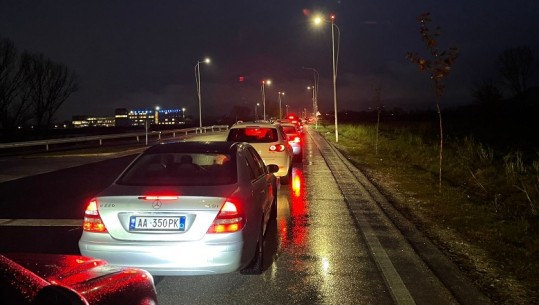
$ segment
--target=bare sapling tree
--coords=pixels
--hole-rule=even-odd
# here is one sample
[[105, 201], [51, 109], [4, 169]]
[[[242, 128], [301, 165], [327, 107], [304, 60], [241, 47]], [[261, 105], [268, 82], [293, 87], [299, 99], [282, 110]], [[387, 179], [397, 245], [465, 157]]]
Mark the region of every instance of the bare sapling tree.
[[79, 86], [76, 74], [68, 70], [66, 66], [54, 62], [44, 57], [42, 54], [36, 55], [26, 53], [23, 54], [24, 70], [30, 77], [27, 78], [27, 86], [30, 91], [30, 96], [33, 106], [35, 120], [38, 128], [51, 125], [55, 114], [61, 106], [71, 94], [77, 91]]
[[31, 104], [28, 98], [28, 91], [23, 85], [26, 79], [26, 76], [21, 68], [22, 62], [18, 53], [12, 41], [8, 39], [2, 39], [0, 42], [0, 128], [8, 130], [14, 129], [18, 126], [25, 124], [31, 117]]
[[443, 129], [442, 116], [440, 104], [440, 99], [444, 92], [445, 88], [443, 81], [449, 73], [453, 64], [458, 56], [458, 50], [455, 46], [441, 52], [438, 48], [438, 38], [441, 34], [441, 27], [436, 27], [432, 32], [428, 24], [432, 21], [429, 11], [421, 14], [417, 19], [420, 24], [420, 34], [423, 42], [425, 43], [429, 53], [425, 58], [414, 52], [407, 53], [406, 58], [418, 65], [421, 72], [428, 72], [430, 78], [433, 82], [435, 93], [435, 100], [439, 121], [439, 134], [440, 138], [439, 145], [439, 190], [441, 193], [442, 179], [443, 147]]
[[499, 70], [506, 84], [519, 100], [524, 101], [526, 92], [528, 88], [528, 81], [535, 71], [535, 66], [533, 52], [528, 46], [510, 48], [502, 52], [499, 56]]

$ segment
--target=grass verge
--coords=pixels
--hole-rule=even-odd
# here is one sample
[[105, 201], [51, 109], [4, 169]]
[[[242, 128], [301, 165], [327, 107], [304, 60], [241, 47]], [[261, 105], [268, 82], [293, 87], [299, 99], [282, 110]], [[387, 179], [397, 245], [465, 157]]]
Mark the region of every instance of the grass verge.
[[538, 196], [536, 192], [539, 182], [536, 159], [525, 159], [520, 152], [498, 153], [470, 138], [446, 140], [444, 158], [444, 178], [441, 193], [438, 189], [438, 150], [436, 141], [431, 141], [421, 132], [411, 132], [405, 129], [388, 126], [381, 127], [377, 138], [375, 126], [355, 125], [339, 125], [339, 143], [335, 143], [334, 128], [319, 126], [317, 130], [329, 140], [374, 182], [392, 201], [394, 205], [459, 266], [496, 304], [539, 304], [539, 276], [536, 271], [539, 267], [539, 239], [538, 218], [535, 212]]

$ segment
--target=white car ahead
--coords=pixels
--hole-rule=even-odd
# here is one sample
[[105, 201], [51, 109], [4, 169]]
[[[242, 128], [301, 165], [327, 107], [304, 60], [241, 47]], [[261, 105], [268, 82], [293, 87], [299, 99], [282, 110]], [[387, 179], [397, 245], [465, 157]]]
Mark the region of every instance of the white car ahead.
[[247, 142], [253, 146], [261, 157], [266, 165], [271, 164], [278, 165], [279, 169], [274, 175], [280, 178], [280, 183], [284, 185], [289, 183], [291, 179], [293, 153], [291, 145], [288, 143], [288, 139], [282, 127], [278, 124], [274, 124], [266, 122], [241, 122], [233, 125], [228, 131], [227, 141], [238, 142]]

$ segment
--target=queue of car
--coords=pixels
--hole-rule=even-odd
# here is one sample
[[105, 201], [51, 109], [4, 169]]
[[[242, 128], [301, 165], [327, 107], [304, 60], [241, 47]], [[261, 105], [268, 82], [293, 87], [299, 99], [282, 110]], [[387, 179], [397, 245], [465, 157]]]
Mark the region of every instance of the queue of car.
[[239, 271], [244, 274], [260, 274], [263, 270], [264, 238], [269, 221], [275, 221], [277, 214], [277, 194], [279, 186], [290, 184], [293, 161], [302, 162], [303, 135], [300, 125], [290, 119], [272, 122], [242, 122], [235, 124], [229, 129], [226, 142], [178, 142], [158, 144], [147, 149], [132, 161], [112, 184], [89, 201], [84, 213], [83, 232], [79, 242], [80, 256], [67, 255], [13, 254], [0, 257], [0, 301], [15, 304], [158, 304], [152, 275], [193, 275], [227, 273]]

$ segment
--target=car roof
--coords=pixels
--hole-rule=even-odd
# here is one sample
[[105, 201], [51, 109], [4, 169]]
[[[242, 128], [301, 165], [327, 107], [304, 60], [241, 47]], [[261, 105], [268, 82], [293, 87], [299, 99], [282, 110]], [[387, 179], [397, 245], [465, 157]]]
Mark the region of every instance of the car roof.
[[291, 122], [279, 122], [278, 124], [282, 126], [286, 126], [293, 127], [297, 128], [297, 124], [295, 124]]
[[147, 149], [144, 153], [145, 154], [181, 152], [198, 153], [233, 153], [239, 149], [243, 148], [244, 144], [237, 142], [215, 141], [185, 141], [183, 142], [172, 142], [160, 144], [157, 144]]
[[243, 122], [234, 124], [231, 128], [239, 128], [256, 127], [276, 128], [275, 124], [268, 122], [260, 122], [256, 121], [258, 122]]

